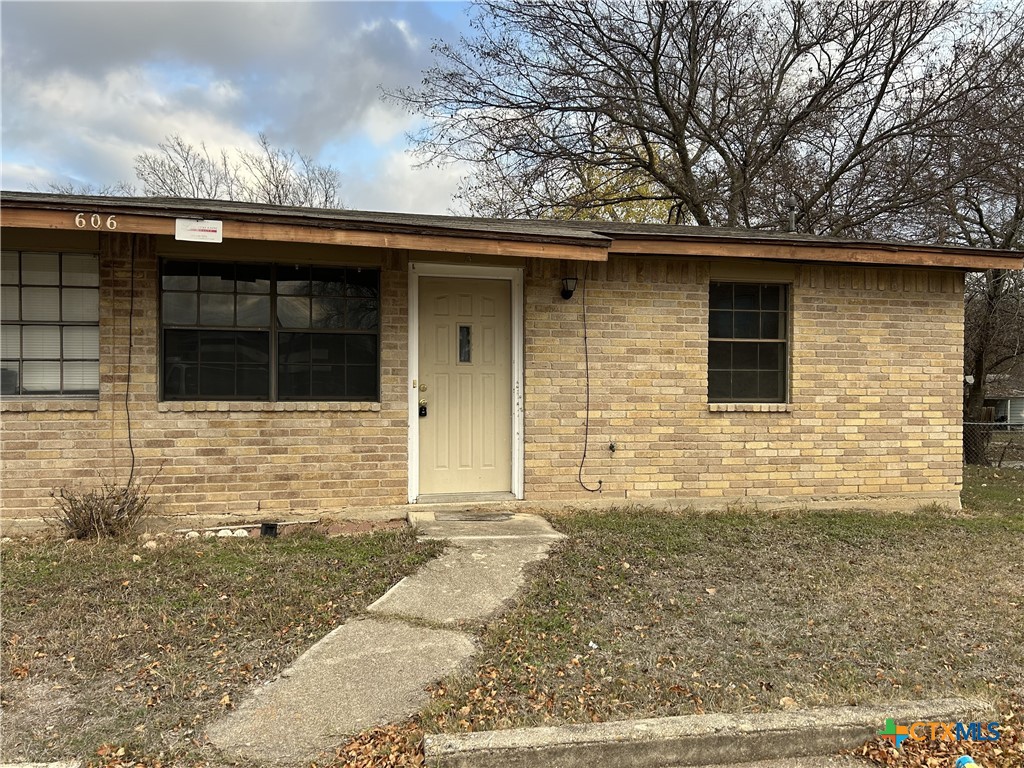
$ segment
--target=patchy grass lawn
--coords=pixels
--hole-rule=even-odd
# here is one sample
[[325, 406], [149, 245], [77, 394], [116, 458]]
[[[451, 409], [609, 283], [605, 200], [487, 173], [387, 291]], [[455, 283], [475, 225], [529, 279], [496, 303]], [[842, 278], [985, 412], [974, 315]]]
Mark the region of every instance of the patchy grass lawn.
[[[1005, 713], [1024, 704], [1024, 470], [967, 468], [963, 513], [927, 507], [901, 514], [830, 512], [773, 514], [751, 510], [671, 515], [636, 508], [566, 514], [553, 522], [570, 536], [536, 572], [518, 604], [483, 630], [476, 672], [437, 685], [434, 700], [415, 722], [371, 730], [339, 747], [334, 765], [421, 765], [418, 737], [423, 730], [464, 730], [709, 712], [748, 712], [953, 694], [979, 695], [997, 702]], [[130, 543], [42, 543], [6, 545], [3, 552], [3, 759], [82, 756], [109, 768], [221, 764], [202, 742], [202, 728], [254, 685], [271, 677], [315, 641], [439, 551], [435, 543], [416, 544], [408, 530], [332, 540], [313, 533], [275, 540], [201, 540], [150, 551]], [[938, 753], [904, 748], [899, 758], [873, 747], [876, 761], [889, 766], [932, 765]], [[986, 768], [1020, 765], [1020, 758], [984, 756]]]
[[476, 674], [443, 682], [421, 721], [426, 730], [480, 730], [518, 726], [714, 712], [748, 712], [961, 694], [1008, 702], [1024, 693], [1024, 507], [1024, 470], [976, 470], [969, 472], [963, 513], [929, 507], [901, 514], [840, 511], [773, 514], [752, 510], [670, 515], [638, 508], [576, 513], [555, 518], [555, 525], [570, 536], [550, 559], [540, 565], [517, 607], [485, 628]]
[[202, 744], [202, 729], [213, 717], [234, 705], [252, 685], [269, 679], [325, 633], [363, 609], [397, 581], [440, 551], [436, 542], [416, 542], [409, 530], [330, 539], [313, 531], [277, 539], [208, 539], [178, 542], [150, 551], [133, 542], [38, 542], [6, 544], [3, 550], [3, 759], [53, 759], [80, 756], [119, 766], [117, 750], [146, 757], [146, 765], [204, 764], [212, 752]]

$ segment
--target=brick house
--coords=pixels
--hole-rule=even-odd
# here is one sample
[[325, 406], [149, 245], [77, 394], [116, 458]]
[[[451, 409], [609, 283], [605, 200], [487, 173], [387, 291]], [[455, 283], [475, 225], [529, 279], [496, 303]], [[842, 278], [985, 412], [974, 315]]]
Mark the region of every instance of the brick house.
[[933, 500], [956, 506], [961, 483], [962, 281], [967, 270], [1022, 267], [1019, 253], [827, 239], [783, 233], [601, 223], [512, 221], [286, 208], [225, 202], [5, 193], [2, 200], [2, 514], [5, 527], [36, 525], [51, 509], [50, 489], [136, 477], [147, 483], [162, 515], [203, 523], [388, 514], [408, 503], [517, 502], [539, 506], [611, 503], [907, 506]]

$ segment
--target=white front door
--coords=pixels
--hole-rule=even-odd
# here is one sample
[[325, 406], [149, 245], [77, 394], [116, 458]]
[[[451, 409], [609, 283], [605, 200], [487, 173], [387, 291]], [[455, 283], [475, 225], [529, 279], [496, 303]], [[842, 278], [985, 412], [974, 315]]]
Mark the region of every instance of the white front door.
[[419, 496], [513, 493], [513, 428], [512, 282], [500, 279], [472, 279], [453, 277], [420, 277], [418, 287], [418, 377], [417, 398]]

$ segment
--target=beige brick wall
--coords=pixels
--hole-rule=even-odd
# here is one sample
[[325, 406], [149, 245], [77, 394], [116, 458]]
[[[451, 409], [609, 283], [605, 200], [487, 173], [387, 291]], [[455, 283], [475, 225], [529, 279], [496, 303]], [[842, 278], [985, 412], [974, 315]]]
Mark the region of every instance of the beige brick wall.
[[[382, 260], [381, 403], [294, 403], [158, 402], [158, 248], [155, 238], [136, 237], [130, 391], [128, 398], [136, 475], [144, 484], [152, 481], [151, 493], [161, 516], [193, 516], [189, 524], [214, 523], [224, 519], [268, 519], [313, 517], [349, 506], [397, 504], [405, 501], [407, 460], [405, 395], [407, 274], [402, 258], [390, 253]], [[4, 528], [16, 527], [19, 519], [32, 528], [52, 510], [51, 489], [64, 486], [92, 488], [104, 481], [125, 481], [131, 465], [125, 398], [128, 369], [128, 321], [131, 298], [131, 236], [101, 236], [101, 389], [98, 401], [5, 401], [2, 406], [2, 509]]]
[[[526, 498], [539, 501], [650, 500], [785, 503], [886, 501], [897, 507], [910, 499], [932, 499], [957, 505], [961, 479], [962, 276], [955, 272], [849, 267], [737, 265], [614, 258], [607, 264], [591, 264], [586, 295], [590, 359], [590, 437], [583, 481], [592, 488], [602, 481], [601, 494], [586, 492], [577, 480], [583, 450], [585, 387], [582, 329], [583, 289], [568, 303], [556, 298], [560, 276], [585, 270], [572, 264], [533, 263], [526, 279]], [[791, 402], [783, 407], [707, 405], [707, 293], [711, 274], [734, 279], [784, 279], [792, 285]]]
[[[570, 302], [558, 297], [560, 277], [587, 269], [582, 265], [536, 260], [525, 266], [525, 482], [527, 503], [643, 501], [692, 502], [825, 503], [881, 501], [896, 505], [930, 497], [957, 504], [961, 475], [962, 276], [955, 272], [851, 267], [736, 265], [700, 259], [675, 260], [618, 257], [589, 267], [590, 278]], [[5, 401], [2, 405], [2, 511], [4, 527], [36, 523], [51, 510], [50, 489], [125, 480], [130, 464], [125, 394], [128, 377], [128, 317], [132, 317], [131, 382], [128, 398], [137, 477], [149, 483], [160, 513], [195, 525], [223, 520], [311, 517], [355, 507], [403, 504], [407, 493], [407, 254], [353, 255], [362, 263], [375, 259], [382, 268], [382, 403], [159, 403], [157, 257], [175, 246], [137, 235], [132, 303], [132, 236], [101, 236], [101, 393], [97, 401]], [[711, 276], [782, 279], [792, 284], [791, 402], [767, 409], [706, 404], [707, 296]], [[586, 290], [590, 361], [590, 439], [583, 481], [592, 488], [602, 481], [601, 494], [587, 493], [578, 482], [586, 412], [582, 310]], [[338, 260], [337, 250], [314, 257]]]

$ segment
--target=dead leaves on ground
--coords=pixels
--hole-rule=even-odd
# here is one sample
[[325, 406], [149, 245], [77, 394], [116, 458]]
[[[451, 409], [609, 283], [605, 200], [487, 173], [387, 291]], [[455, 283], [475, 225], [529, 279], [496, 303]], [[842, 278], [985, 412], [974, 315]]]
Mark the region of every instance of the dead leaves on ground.
[[412, 721], [401, 724], [392, 724], [365, 731], [337, 749], [334, 761], [325, 763], [319, 762], [312, 764], [311, 768], [339, 768], [343, 766], [350, 768], [418, 768], [425, 765], [423, 749], [423, 733]]

